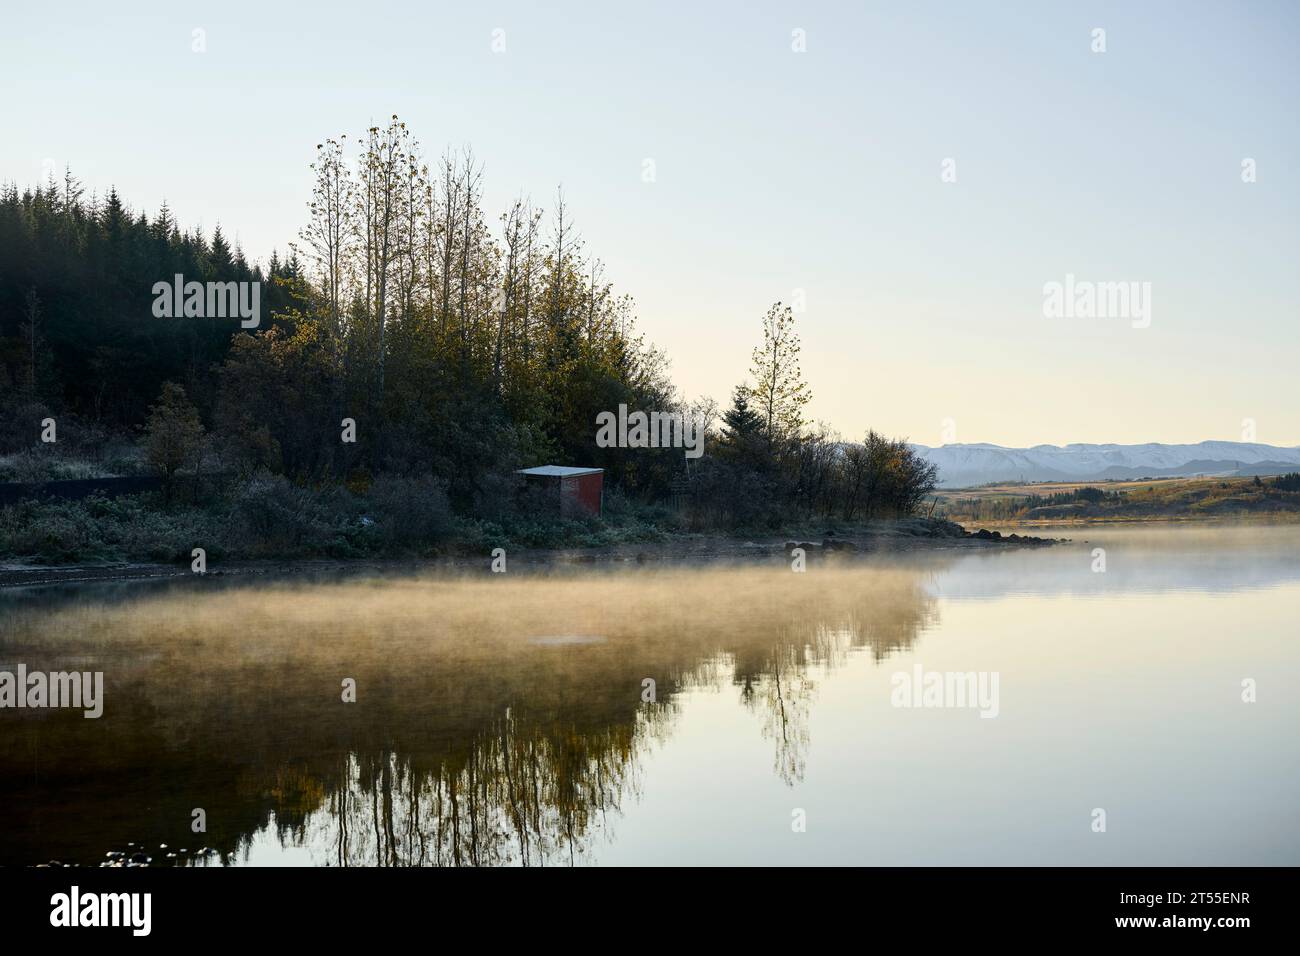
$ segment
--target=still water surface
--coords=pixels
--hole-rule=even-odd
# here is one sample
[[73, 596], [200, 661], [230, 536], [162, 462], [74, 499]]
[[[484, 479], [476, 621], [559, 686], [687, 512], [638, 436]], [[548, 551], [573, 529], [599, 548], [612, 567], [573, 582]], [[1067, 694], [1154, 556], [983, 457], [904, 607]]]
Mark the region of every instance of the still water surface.
[[[703, 863], [1014, 864], [1300, 864], [1300, 646], [1300, 528], [1136, 528], [1071, 531], [1075, 544], [1053, 548], [932, 551], [817, 564], [796, 575], [783, 565], [500, 575], [352, 577], [304, 582], [195, 581], [0, 592], [0, 668], [104, 671], [105, 715], [0, 709], [0, 866], [59, 861], [93, 865], [137, 842], [159, 863], [184, 864], [208, 846], [202, 865], [429, 865]], [[996, 674], [997, 717], [970, 707], [898, 707], [894, 674], [922, 671]], [[205, 810], [207, 833], [191, 832], [194, 808]], [[356, 681], [356, 703], [341, 700], [347, 678]], [[1254, 681], [1256, 702], [1242, 702], [1244, 680]]]

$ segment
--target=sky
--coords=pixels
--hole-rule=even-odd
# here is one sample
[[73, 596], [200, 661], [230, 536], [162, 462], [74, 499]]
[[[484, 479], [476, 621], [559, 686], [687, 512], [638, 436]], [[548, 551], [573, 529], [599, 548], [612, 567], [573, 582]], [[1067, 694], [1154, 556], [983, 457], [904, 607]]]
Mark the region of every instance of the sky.
[[[1300, 5], [1282, 2], [1006, 3], [384, 3], [76, 3], [8, 8], [0, 41], [0, 180], [32, 185], [67, 164], [91, 191], [117, 190], [151, 216], [164, 199], [183, 225], [221, 226], [255, 259], [286, 248], [305, 221], [314, 146], [328, 135], [355, 134], [398, 113], [432, 156], [468, 143], [485, 165], [485, 206], [501, 212], [522, 192], [547, 209], [560, 185], [583, 238], [620, 291], [633, 295], [642, 331], [672, 358], [672, 376], [686, 399], [709, 395], [723, 405], [747, 375], [763, 312], [775, 301], [794, 303], [813, 417], [856, 439], [869, 427], [926, 445], [1241, 440], [1300, 446], [1300, 123]], [[1045, 284], [1133, 282], [1149, 312], [1045, 315]]]

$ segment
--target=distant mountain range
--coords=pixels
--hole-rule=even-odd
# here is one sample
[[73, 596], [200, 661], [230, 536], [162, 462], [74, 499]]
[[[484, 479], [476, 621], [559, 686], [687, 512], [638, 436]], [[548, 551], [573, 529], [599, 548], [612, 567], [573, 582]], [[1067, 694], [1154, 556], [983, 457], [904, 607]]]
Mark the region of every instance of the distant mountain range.
[[1028, 448], [1009, 448], [987, 443], [946, 445], [939, 447], [912, 445], [925, 459], [938, 465], [940, 485], [946, 487], [967, 487], [1002, 481], [1082, 481], [1155, 477], [1273, 475], [1300, 470], [1300, 447], [1279, 447], [1259, 443], [1207, 441], [1195, 444], [1070, 444], [1065, 446], [1039, 445]]

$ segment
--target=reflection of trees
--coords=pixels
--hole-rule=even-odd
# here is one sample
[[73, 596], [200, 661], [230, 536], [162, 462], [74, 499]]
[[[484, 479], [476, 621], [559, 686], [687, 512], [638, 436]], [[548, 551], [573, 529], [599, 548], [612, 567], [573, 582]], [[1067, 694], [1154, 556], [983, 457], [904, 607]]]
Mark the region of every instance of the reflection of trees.
[[807, 723], [816, 689], [813, 668], [829, 671], [843, 664], [851, 652], [863, 647], [878, 661], [910, 646], [920, 632], [937, 619], [935, 602], [916, 577], [891, 575], [870, 581], [876, 586], [855, 590], [843, 602], [823, 605], [807, 616], [797, 615], [786, 622], [779, 640], [766, 648], [761, 657], [737, 660], [735, 683], [740, 687], [742, 702], [763, 715], [763, 736], [775, 742], [774, 772], [790, 786], [802, 780], [810, 740]]
[[346, 756], [328, 810], [330, 865], [466, 865], [575, 863], [611, 811], [616, 813], [625, 794], [634, 790], [631, 727], [623, 725], [596, 736], [522, 735], [512, 718], [506, 717], [497, 733], [481, 739], [462, 766], [422, 770], [392, 752], [368, 757]]
[[[67, 712], [0, 716], [18, 731], [0, 736], [0, 774], [17, 817], [0, 835], [0, 864], [62, 858], [86, 861], [126, 842], [215, 845], [229, 861], [241, 860], [267, 838], [308, 849], [319, 865], [538, 865], [582, 862], [629, 799], [637, 799], [644, 753], [670, 734], [683, 693], [733, 683], [775, 747], [775, 771], [790, 785], [803, 777], [816, 681], [863, 647], [877, 660], [906, 645], [934, 618], [934, 604], [915, 574], [826, 569], [800, 576], [752, 568], [483, 582], [395, 579], [295, 588], [231, 588], [196, 594], [190, 588], [100, 602], [90, 590], [71, 603], [1, 612], [0, 659], [25, 661], [31, 669], [60, 669], [70, 657], [88, 657], [106, 674], [106, 717], [92, 722]], [[604, 640], [575, 646], [536, 646], [530, 635], [594, 634]], [[206, 808], [210, 832], [197, 838], [187, 831], [192, 807]], [[357, 679], [358, 703], [342, 704], [337, 696], [341, 676]], [[640, 702], [641, 679], [657, 681], [658, 704]]]
[[746, 676], [740, 680], [742, 699], [750, 707], [764, 713], [763, 737], [773, 741], [775, 746], [774, 771], [789, 785], [802, 779], [809, 740], [807, 721], [815, 686], [803, 658], [803, 649], [790, 646], [776, 648], [762, 677]]
[[[574, 864], [583, 856], [626, 797], [639, 793], [636, 775], [639, 752], [666, 733], [671, 710], [650, 704], [627, 720], [601, 729], [581, 730], [568, 723], [539, 724], [508, 706], [503, 716], [454, 753], [433, 755], [407, 749], [347, 752], [313, 772], [303, 767], [266, 766], [243, 778], [240, 789], [267, 802], [281, 844], [311, 846], [318, 864], [339, 866], [450, 866]], [[245, 838], [233, 856], [239, 859], [252, 845]]]

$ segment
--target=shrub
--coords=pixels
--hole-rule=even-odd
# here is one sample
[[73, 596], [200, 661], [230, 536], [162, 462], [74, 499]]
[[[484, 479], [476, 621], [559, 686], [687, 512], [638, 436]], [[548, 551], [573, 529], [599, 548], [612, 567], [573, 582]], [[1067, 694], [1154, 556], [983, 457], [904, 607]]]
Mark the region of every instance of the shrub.
[[11, 401], [0, 402], [0, 452], [16, 452], [39, 443], [42, 429], [41, 423], [44, 419], [53, 415], [50, 409], [42, 403], [32, 400], [19, 399]]
[[93, 478], [105, 476], [108, 472], [90, 462], [61, 453], [50, 446], [44, 446], [5, 456], [0, 456], [0, 482], [37, 483], [49, 481]]
[[224, 523], [220, 516], [200, 509], [160, 511], [150, 495], [116, 498], [92, 497], [76, 501], [26, 501], [0, 509], [0, 556], [38, 559], [49, 563], [118, 560], [188, 561], [193, 547], [204, 547], [212, 558], [226, 554]]
[[382, 475], [372, 483], [366, 498], [376, 524], [374, 530], [380, 541], [388, 547], [425, 549], [431, 544], [447, 536], [452, 528], [452, 514], [445, 483], [429, 477], [406, 477]]
[[234, 550], [252, 556], [268, 557], [301, 554], [323, 554], [335, 555], [352, 550], [347, 535], [355, 508], [346, 492], [340, 489], [318, 492], [292, 484], [282, 476], [256, 475], [239, 486], [234, 496], [231, 511]]
[[42, 502], [26, 501], [0, 510], [0, 551], [15, 557], [35, 557], [50, 563], [65, 563], [109, 557], [99, 524], [78, 502]]

